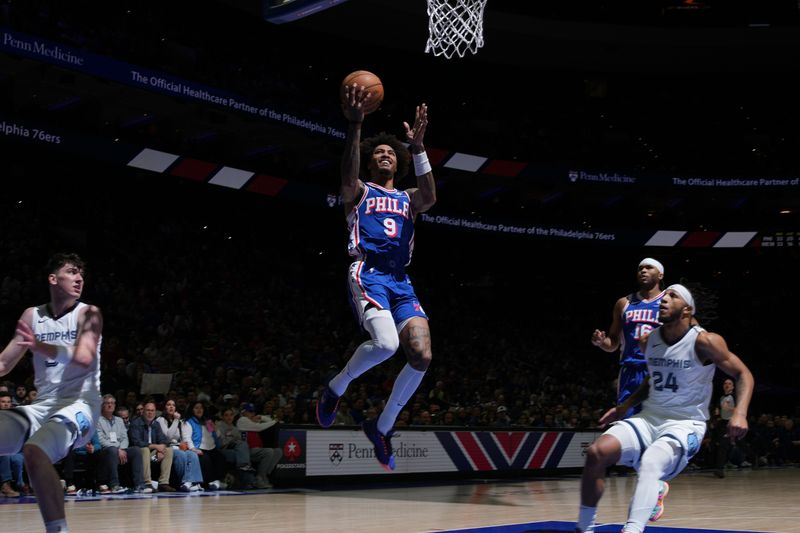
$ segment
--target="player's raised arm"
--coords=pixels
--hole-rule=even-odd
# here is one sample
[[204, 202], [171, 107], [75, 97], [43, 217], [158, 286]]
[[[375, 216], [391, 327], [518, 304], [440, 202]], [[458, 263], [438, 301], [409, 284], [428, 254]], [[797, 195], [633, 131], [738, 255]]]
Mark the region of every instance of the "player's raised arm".
[[359, 195], [363, 186], [359, 178], [361, 129], [365, 114], [363, 107], [366, 100], [370, 97], [370, 93], [364, 90], [364, 86], [353, 85], [344, 87], [345, 94], [342, 103], [342, 110], [348, 122], [348, 126], [344, 152], [341, 165], [341, 194], [346, 210], [350, 209]]
[[28, 308], [22, 314], [19, 320], [17, 328], [14, 336], [2, 352], [0, 352], [0, 377], [8, 374], [13, 369], [29, 348], [25, 338], [20, 330], [20, 323], [27, 325], [29, 330], [33, 315], [33, 308]]
[[436, 189], [431, 167], [424, 146], [424, 135], [428, 124], [427, 105], [424, 103], [416, 108], [415, 118], [413, 127], [404, 121], [406, 136], [412, 156], [417, 182], [417, 188], [408, 190], [411, 200], [413, 209], [416, 214], [428, 211], [436, 203]]

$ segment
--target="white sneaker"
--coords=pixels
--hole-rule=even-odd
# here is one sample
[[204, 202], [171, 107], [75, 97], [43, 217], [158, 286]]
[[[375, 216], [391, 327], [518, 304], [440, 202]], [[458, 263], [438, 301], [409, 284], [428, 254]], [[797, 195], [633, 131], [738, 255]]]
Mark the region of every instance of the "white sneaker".
[[747, 461], [743, 461], [739, 466], [739, 468], [747, 468], [752, 466], [752, 464]]
[[199, 483], [192, 483], [190, 487], [190, 492], [198, 492], [203, 490]]
[[221, 488], [221, 484], [219, 480], [215, 480], [209, 483], [209, 489], [212, 490], [220, 490]]

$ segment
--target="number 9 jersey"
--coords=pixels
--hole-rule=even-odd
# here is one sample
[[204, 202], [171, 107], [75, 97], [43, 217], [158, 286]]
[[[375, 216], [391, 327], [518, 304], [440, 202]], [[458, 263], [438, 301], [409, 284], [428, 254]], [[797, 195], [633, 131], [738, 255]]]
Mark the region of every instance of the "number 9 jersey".
[[410, 264], [414, 242], [414, 215], [411, 211], [410, 195], [405, 191], [394, 189], [386, 189], [368, 181], [364, 186], [364, 192], [359, 202], [347, 216], [349, 234], [348, 255], [361, 259], [367, 256], [375, 260], [377, 256], [393, 269], [402, 268]]

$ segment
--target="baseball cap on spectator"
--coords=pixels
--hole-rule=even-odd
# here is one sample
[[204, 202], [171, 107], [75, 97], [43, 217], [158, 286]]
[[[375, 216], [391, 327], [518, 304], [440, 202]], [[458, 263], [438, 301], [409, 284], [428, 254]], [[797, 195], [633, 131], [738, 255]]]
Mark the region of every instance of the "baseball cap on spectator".
[[253, 404], [251, 403], [246, 402], [241, 404], [241, 411], [246, 412], [255, 412], [255, 408]]
[[224, 400], [222, 401], [226, 401], [234, 399], [234, 396], [231, 394], [225, 394], [222, 399]]

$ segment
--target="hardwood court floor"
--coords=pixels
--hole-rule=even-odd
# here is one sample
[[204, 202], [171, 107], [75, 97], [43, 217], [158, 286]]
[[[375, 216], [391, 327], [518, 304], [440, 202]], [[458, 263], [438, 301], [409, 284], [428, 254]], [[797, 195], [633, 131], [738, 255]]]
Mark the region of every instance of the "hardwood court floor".
[[[366, 487], [319, 490], [272, 491], [260, 494], [151, 497], [105, 497], [99, 501], [69, 500], [66, 505], [69, 528], [72, 532], [242, 533], [247, 532], [428, 532], [543, 521], [575, 521], [579, 499], [579, 480], [575, 477], [560, 479], [509, 481], [491, 481], [432, 486], [411, 485], [395, 486], [383, 484]], [[666, 513], [657, 526], [678, 528], [800, 533], [800, 468], [731, 471], [725, 479], [718, 479], [707, 473], [684, 473], [674, 480], [666, 504]], [[610, 477], [599, 510], [599, 522], [620, 524], [624, 521], [635, 477]], [[5, 532], [42, 532], [43, 526], [35, 503], [15, 503], [6, 498], [0, 506], [0, 528]]]

